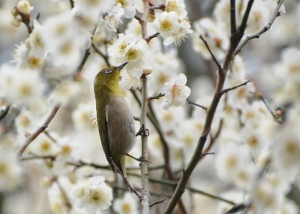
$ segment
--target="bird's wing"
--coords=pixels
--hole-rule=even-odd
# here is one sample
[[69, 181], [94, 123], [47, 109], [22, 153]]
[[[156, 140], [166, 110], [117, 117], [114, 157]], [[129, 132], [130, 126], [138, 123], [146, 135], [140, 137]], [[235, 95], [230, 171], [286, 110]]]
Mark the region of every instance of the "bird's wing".
[[127, 103], [123, 97], [112, 97], [109, 101], [105, 108], [105, 115], [107, 127], [108, 145], [108, 150], [113, 160], [117, 166], [121, 169], [121, 163], [119, 164], [121, 158], [129, 152], [133, 146], [135, 142], [135, 130], [133, 118], [131, 111]]

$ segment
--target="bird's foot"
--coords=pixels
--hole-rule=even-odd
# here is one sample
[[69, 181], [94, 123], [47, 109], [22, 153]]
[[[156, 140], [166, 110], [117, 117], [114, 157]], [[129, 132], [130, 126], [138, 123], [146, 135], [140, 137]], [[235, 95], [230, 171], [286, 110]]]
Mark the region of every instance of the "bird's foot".
[[151, 162], [147, 160], [144, 156], [139, 157], [141, 158], [136, 158], [130, 155], [131, 154], [125, 154], [129, 157], [130, 157], [135, 160], [139, 162], [143, 162], [144, 161], [148, 163], [152, 163]]
[[136, 136], [140, 136], [138, 135], [145, 136], [149, 136], [149, 131], [147, 128], [146, 130], [144, 124], [142, 124], [139, 131], [136, 133]]

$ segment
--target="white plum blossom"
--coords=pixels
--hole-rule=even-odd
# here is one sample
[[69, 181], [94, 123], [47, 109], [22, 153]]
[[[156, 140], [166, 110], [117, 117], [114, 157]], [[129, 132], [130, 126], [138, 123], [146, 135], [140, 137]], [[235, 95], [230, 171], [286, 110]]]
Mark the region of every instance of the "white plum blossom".
[[174, 41], [176, 45], [179, 45], [187, 36], [187, 34], [189, 34], [193, 32], [190, 28], [191, 28], [189, 20], [187, 16], [187, 12], [183, 11], [179, 16], [178, 13], [174, 11], [168, 12], [165, 11], [160, 14], [158, 14], [154, 22], [154, 25], [157, 30], [163, 38], [164, 40], [163, 44], [166, 45], [171, 45]]
[[94, 176], [96, 177], [91, 177], [84, 180], [80, 182], [76, 185], [72, 191], [72, 194], [75, 200], [75, 205], [80, 208], [86, 207], [85, 208], [88, 213], [96, 213], [98, 209], [99, 210], [105, 210], [109, 208], [111, 206], [113, 197], [112, 193], [112, 189], [104, 182], [104, 177], [102, 176]]
[[18, 2], [16, 7], [19, 12], [26, 15], [30, 14], [30, 13], [34, 8], [30, 5], [29, 1], [25, 0], [22, 0]]
[[40, 97], [44, 91], [45, 86], [42, 80], [37, 72], [33, 70], [25, 70], [16, 68], [8, 65], [1, 66], [0, 77], [0, 89], [5, 96], [7, 100], [13, 103], [18, 104], [28, 104], [34, 101]]
[[202, 18], [194, 23], [194, 26], [195, 30], [193, 34], [193, 47], [195, 51], [200, 53], [205, 59], [211, 59], [211, 55], [204, 43], [199, 37], [200, 35], [205, 39], [208, 44], [209, 47], [217, 59], [223, 59], [225, 55], [225, 52], [228, 47], [229, 43], [228, 38], [226, 35], [217, 25], [212, 19], [205, 17], [206, 18]]
[[184, 13], [185, 7], [185, 5], [184, 0], [167, 0], [166, 3], [166, 10], [167, 12], [174, 11], [178, 13], [180, 15], [183, 11]]
[[139, 213], [138, 208], [138, 201], [135, 199], [138, 199], [131, 194], [127, 192], [126, 192], [121, 200], [121, 198], [119, 198], [114, 201], [113, 208], [116, 213], [123, 214], [137, 214]]
[[137, 0], [116, 0], [116, 2], [121, 4], [123, 9], [124, 9], [124, 15], [123, 15], [124, 17], [130, 19], [128, 18], [132, 18], [136, 15], [136, 11], [135, 2], [136, 4]]
[[168, 109], [172, 106], [176, 107], [181, 105], [185, 103], [191, 92], [190, 88], [187, 86], [186, 85], [187, 79], [185, 75], [181, 73], [176, 77], [174, 78], [169, 82], [165, 83], [167, 90], [166, 88], [166, 92], [165, 96], [167, 100], [166, 101], [164, 107], [164, 109]]
[[117, 32], [117, 27], [118, 29], [119, 24], [123, 23], [122, 22], [121, 18], [124, 13], [124, 9], [122, 8], [120, 3], [118, 3], [108, 14], [103, 16], [99, 21], [99, 29], [102, 29], [103, 27], [107, 30], [113, 32]]
[[0, 154], [0, 191], [10, 191], [14, 189], [20, 185], [22, 181], [22, 173], [23, 175], [22, 169], [19, 162], [18, 162], [17, 158], [14, 154], [9, 151], [4, 151], [2, 147], [2, 150]]
[[126, 72], [131, 76], [137, 79], [141, 77], [142, 74], [148, 70], [151, 70], [151, 66], [148, 61], [148, 46], [146, 41], [142, 39], [138, 40], [139, 41], [134, 41], [133, 35], [126, 36], [123, 34], [119, 34], [119, 37], [108, 50], [108, 53], [111, 57], [113, 64], [117, 66], [127, 62], [129, 63], [121, 71]]

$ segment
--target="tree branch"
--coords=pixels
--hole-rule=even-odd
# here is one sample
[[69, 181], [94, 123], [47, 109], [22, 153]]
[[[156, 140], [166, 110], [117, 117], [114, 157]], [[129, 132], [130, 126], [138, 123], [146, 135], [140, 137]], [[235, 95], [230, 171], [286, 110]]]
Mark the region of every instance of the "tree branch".
[[257, 38], [261, 37], [259, 36], [261, 35], [270, 29], [275, 20], [278, 16], [278, 12], [280, 8], [284, 1], [285, 0], [279, 0], [277, 4], [276, 8], [268, 24], [261, 30], [255, 34], [251, 35], [252, 36], [247, 36], [245, 40], [240, 44], [236, 50], [235, 49], [234, 55], [238, 54], [247, 43], [251, 40]]
[[234, 0], [230, 0], [230, 14], [231, 30], [231, 34], [233, 34], [237, 31], [236, 24], [236, 1]]
[[207, 49], [211, 55], [212, 58], [216, 65], [217, 65], [219, 72], [222, 72], [222, 68], [220, 64], [210, 49], [207, 42], [202, 36], [201, 34], [200, 37], [200, 38], [204, 43]]
[[239, 88], [239, 87], [247, 85], [248, 82], [249, 84], [250, 80], [247, 81], [234, 87], [226, 89], [224, 89], [222, 93], [223, 93], [223, 94], [235, 89]]
[[20, 158], [26, 149], [35, 138], [47, 128], [49, 124], [52, 120], [56, 114], [59, 109], [61, 105], [59, 104], [57, 104], [52, 110], [50, 114], [42, 126], [36, 130], [33, 134], [29, 136], [21, 147], [17, 150], [16, 155]]
[[187, 100], [188, 104], [191, 104], [201, 108], [206, 111], [208, 111], [208, 108], [198, 104], [194, 102], [189, 100], [188, 98]]

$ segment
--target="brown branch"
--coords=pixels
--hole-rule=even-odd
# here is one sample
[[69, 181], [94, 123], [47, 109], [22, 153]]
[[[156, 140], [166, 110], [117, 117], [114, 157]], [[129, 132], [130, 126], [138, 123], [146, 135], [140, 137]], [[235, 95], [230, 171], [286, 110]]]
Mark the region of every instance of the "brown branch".
[[18, 14], [20, 15], [22, 19], [22, 23], [24, 23], [27, 29], [29, 35], [30, 34], [31, 34], [33, 29], [30, 25], [30, 21], [29, 17], [31, 17], [24, 14], [20, 13]]
[[156, 33], [146, 38], [145, 39], [145, 40], [148, 44], [151, 40], [151, 39], [156, 38], [159, 34], [160, 33]]
[[245, 30], [247, 25], [248, 18], [250, 14], [251, 9], [254, 2], [254, 0], [249, 0], [247, 5], [246, 10], [243, 17], [240, 27], [239, 31], [244, 33]]
[[108, 56], [102, 53], [98, 47], [93, 43], [92, 44], [93, 49], [94, 47], [95, 52], [99, 54], [104, 60], [106, 62], [107, 66], [110, 66], [109, 59], [108, 61]]
[[50, 114], [42, 126], [37, 129], [33, 134], [29, 136], [21, 147], [17, 150], [16, 155], [20, 158], [26, 149], [35, 138], [47, 128], [49, 124], [55, 116], [61, 105], [59, 104], [57, 104], [52, 110]]
[[191, 104], [201, 108], [206, 111], [208, 111], [208, 108], [198, 104], [194, 102], [189, 100], [188, 98], [187, 100], [188, 104]]
[[[218, 75], [218, 79], [214, 95], [212, 100], [207, 114], [202, 132], [197, 145], [191, 158], [187, 166], [186, 170], [184, 170], [174, 193], [165, 211], [166, 214], [171, 214], [177, 204], [181, 198], [182, 194], [185, 192], [185, 188], [191, 175], [199, 161], [203, 157], [202, 154], [203, 148], [206, 142], [209, 132], [210, 134], [211, 127], [217, 107], [221, 98], [222, 98], [224, 85], [226, 78], [227, 73], [232, 62], [234, 58], [234, 53], [244, 34], [245, 27], [239, 29], [236, 33], [232, 34], [230, 40], [230, 45], [224, 61], [222, 67], [220, 65], [216, 60], [215, 62], [219, 69]], [[242, 24], [245, 26], [249, 15], [252, 4], [250, 4], [251, 0], [250, 0], [243, 19]], [[210, 52], [211, 52], [208, 46], [206, 46]]]
[[231, 34], [233, 34], [237, 31], [236, 24], [236, 1], [234, 0], [230, 0], [230, 16], [231, 30]]
[[65, 199], [65, 205], [68, 209], [72, 209], [72, 206], [67, 196], [66, 192], [62, 187], [58, 180], [57, 181], [57, 177], [55, 177], [51, 179], [52, 181], [53, 179], [54, 183], [55, 181], [60, 190], [64, 199]]
[[74, 8], [74, 1], [73, 0], [69, 0], [71, 9]]
[[261, 37], [259, 36], [261, 35], [270, 29], [275, 20], [278, 16], [278, 12], [280, 8], [284, 1], [285, 0], [278, 0], [276, 8], [269, 22], [265, 27], [255, 34], [251, 35], [252, 36], [247, 36], [245, 40], [238, 46], [234, 53], [234, 55], [238, 54], [247, 43], [251, 40], [257, 38]]
[[158, 204], [160, 204], [164, 202], [164, 201], [168, 199], [169, 198], [165, 198], [161, 200], [154, 203], [149, 206], [150, 208], [150, 209], [154, 206]]
[[[184, 187], [188, 190], [189, 190], [194, 193], [200, 194], [213, 199], [216, 200], [217, 200], [230, 204], [235, 205], [235, 203], [234, 202], [223, 198], [206, 192], [189, 186]], [[153, 183], [157, 183], [169, 186], [174, 186], [174, 187], [178, 184], [176, 183], [178, 182], [164, 179], [158, 179], [149, 177], [149, 181]], [[140, 177], [140, 175], [138, 174], [132, 173], [128, 173], [128, 175], [136, 177]]]
[[239, 87], [247, 85], [248, 82], [249, 84], [250, 80], [247, 81], [234, 87], [230, 88], [224, 89], [222, 93], [223, 93], [223, 94], [235, 89], [239, 88]]
[[208, 44], [206, 40], [201, 36], [203, 35], [200, 35], [200, 38], [204, 43], [212, 58], [216, 65], [217, 65], [219, 72], [222, 72], [222, 68], [220, 64], [213, 53], [212, 53], [211, 49], [210, 49]]
[[7, 105], [4, 110], [1, 111], [0, 118], [0, 122], [4, 117], [5, 119], [5, 117], [8, 113], [10, 109], [11, 106], [9, 105]]
[[149, 102], [151, 100], [158, 99], [165, 96], [165, 94], [161, 93], [160, 92], [157, 96], [149, 97], [148, 98]]

